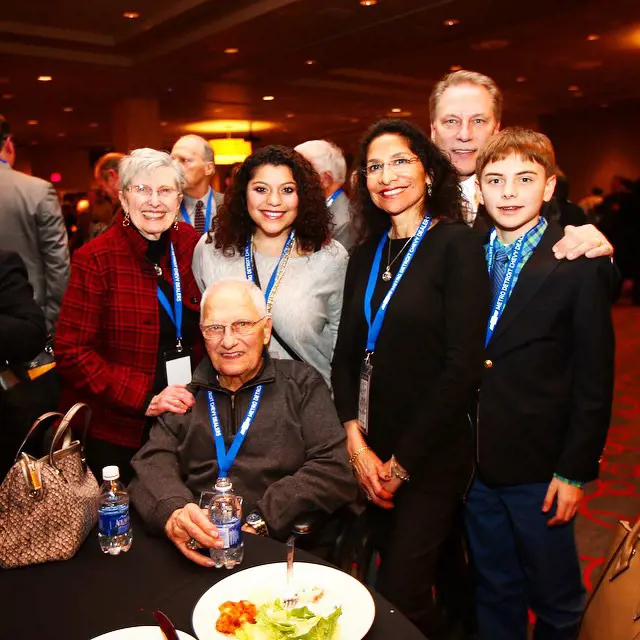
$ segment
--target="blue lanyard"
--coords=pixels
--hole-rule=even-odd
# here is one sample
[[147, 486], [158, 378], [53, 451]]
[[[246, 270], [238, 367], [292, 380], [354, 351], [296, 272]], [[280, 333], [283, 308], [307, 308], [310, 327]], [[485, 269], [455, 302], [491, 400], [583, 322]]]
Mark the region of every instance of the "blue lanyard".
[[[519, 264], [523, 246], [527, 240], [537, 231], [540, 226], [544, 224], [542, 217], [537, 224], [515, 242], [510, 260], [498, 295], [495, 300], [486, 331], [485, 348], [489, 343], [494, 333], [496, 327], [503, 313], [517, 280], [514, 276], [516, 268]], [[490, 277], [493, 276], [495, 244], [497, 233], [494, 227], [490, 234], [487, 258], [487, 263]]]
[[231, 467], [251, 425], [259, 407], [261, 396], [263, 389], [263, 385], [258, 385], [255, 390], [248, 410], [238, 432], [237, 432], [231, 447], [227, 453], [225, 450], [225, 446], [216, 406], [214, 394], [212, 391], [208, 391], [208, 400], [211, 426], [215, 442], [218, 467], [218, 478], [227, 477]]
[[342, 188], [340, 188], [334, 192], [330, 197], [326, 199], [326, 206], [329, 207], [333, 204], [338, 197], [344, 192]]
[[[205, 233], [210, 229], [211, 218], [213, 205], [213, 191], [214, 190], [210, 189], [209, 196], [206, 209], [205, 222]], [[181, 205], [181, 211], [184, 221], [188, 224], [192, 224], [187, 211], [184, 200]]]
[[[295, 238], [295, 231], [292, 230], [289, 235], [287, 240], [284, 246], [279, 260], [272, 274], [265, 292], [265, 299], [268, 301], [270, 294], [277, 279], [277, 275], [282, 261], [285, 256], [290, 250]], [[247, 279], [255, 283], [255, 279], [253, 262], [251, 237], [249, 238], [245, 246], [244, 254], [245, 274]]]
[[9, 164], [8, 161], [1, 159], [0, 158], [0, 162], [8, 165]]
[[158, 299], [167, 313], [169, 317], [176, 327], [176, 333], [178, 350], [182, 349], [181, 340], [182, 342], [182, 296], [180, 275], [173, 245], [171, 242], [170, 247], [172, 278], [173, 278], [174, 303], [175, 314], [166, 296], [159, 286], [157, 290]]
[[422, 221], [413, 239], [388, 292], [385, 296], [372, 322], [371, 317], [371, 304], [380, 266], [383, 250], [388, 234], [383, 234], [377, 248], [369, 276], [364, 302], [364, 310], [367, 323], [369, 328], [368, 332], [366, 349], [369, 353], [374, 351], [382, 326], [388, 305], [399, 283], [407, 269], [421, 241], [430, 227], [432, 220], [430, 216], [425, 216]]

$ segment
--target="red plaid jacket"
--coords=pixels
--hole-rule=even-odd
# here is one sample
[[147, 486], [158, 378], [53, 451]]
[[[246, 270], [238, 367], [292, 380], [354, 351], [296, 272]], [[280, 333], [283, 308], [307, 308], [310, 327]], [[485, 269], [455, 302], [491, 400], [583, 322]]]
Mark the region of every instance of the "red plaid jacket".
[[[121, 213], [109, 230], [74, 253], [69, 284], [63, 300], [54, 343], [56, 363], [63, 381], [61, 408], [66, 409], [77, 401], [86, 402], [94, 412], [89, 433], [94, 437], [118, 445], [135, 448], [140, 446], [145, 423], [145, 412], [149, 402], [155, 374], [160, 329], [157, 278], [152, 266], [144, 260], [148, 244], [132, 226], [123, 227]], [[191, 270], [193, 252], [199, 237], [192, 226], [179, 222], [178, 230], [170, 229], [169, 237], [174, 247], [181, 277], [184, 305], [195, 310], [199, 310], [200, 294]], [[168, 243], [161, 264], [164, 278], [171, 282]], [[204, 353], [202, 340], [191, 346], [194, 351], [194, 364], [198, 364]]]

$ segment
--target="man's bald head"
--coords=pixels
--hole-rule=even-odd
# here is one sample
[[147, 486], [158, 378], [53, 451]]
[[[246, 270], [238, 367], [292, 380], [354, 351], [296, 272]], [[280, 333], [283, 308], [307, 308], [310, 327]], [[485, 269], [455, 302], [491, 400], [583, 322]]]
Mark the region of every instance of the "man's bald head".
[[211, 145], [201, 136], [191, 134], [179, 138], [174, 145], [170, 155], [182, 165], [187, 183], [184, 193], [195, 198], [200, 198], [205, 194], [209, 187], [211, 179], [215, 172], [214, 155]]

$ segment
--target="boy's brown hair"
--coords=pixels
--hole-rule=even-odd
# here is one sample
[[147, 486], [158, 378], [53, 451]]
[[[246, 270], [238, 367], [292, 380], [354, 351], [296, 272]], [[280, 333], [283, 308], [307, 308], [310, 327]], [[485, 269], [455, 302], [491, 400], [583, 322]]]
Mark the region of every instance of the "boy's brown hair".
[[531, 130], [518, 127], [509, 127], [494, 135], [480, 151], [477, 158], [476, 167], [476, 175], [480, 178], [484, 169], [488, 164], [502, 160], [514, 154], [526, 160], [541, 165], [544, 169], [547, 177], [555, 175], [557, 171], [554, 149], [550, 140], [546, 135]]

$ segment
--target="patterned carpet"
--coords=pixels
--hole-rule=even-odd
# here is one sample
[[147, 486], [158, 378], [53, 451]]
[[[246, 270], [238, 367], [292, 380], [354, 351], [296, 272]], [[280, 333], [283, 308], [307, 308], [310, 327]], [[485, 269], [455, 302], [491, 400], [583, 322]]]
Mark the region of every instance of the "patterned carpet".
[[600, 479], [588, 485], [586, 497], [576, 522], [577, 539], [583, 570], [585, 584], [589, 590], [595, 582], [609, 549], [613, 531], [619, 519], [636, 521], [640, 516], [640, 308], [621, 304], [614, 307], [614, 320], [616, 331], [616, 379], [612, 422], [601, 465]]

